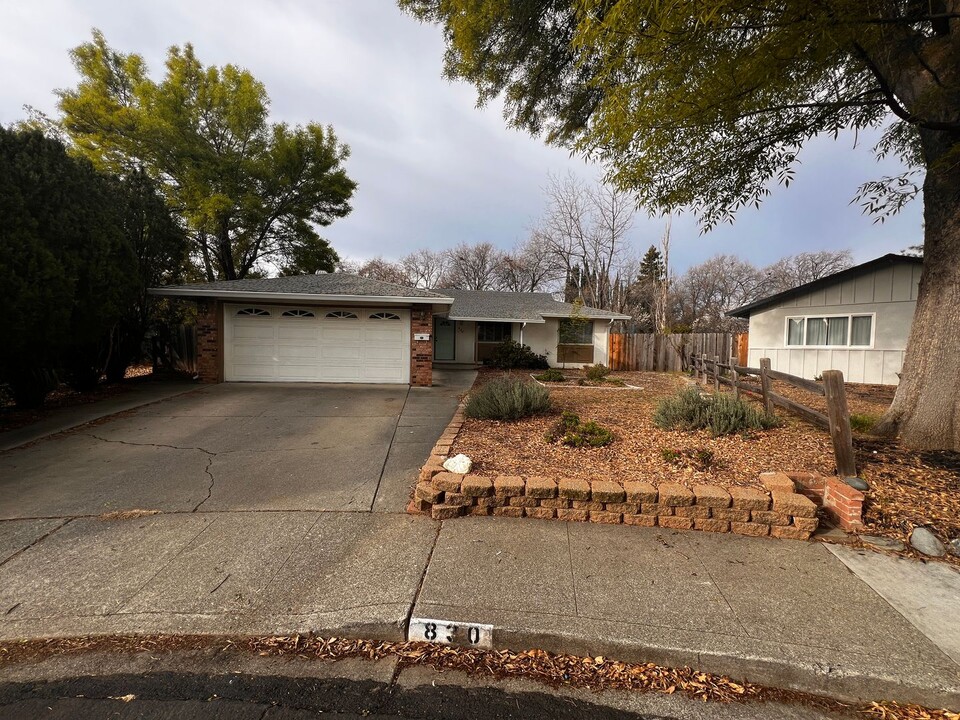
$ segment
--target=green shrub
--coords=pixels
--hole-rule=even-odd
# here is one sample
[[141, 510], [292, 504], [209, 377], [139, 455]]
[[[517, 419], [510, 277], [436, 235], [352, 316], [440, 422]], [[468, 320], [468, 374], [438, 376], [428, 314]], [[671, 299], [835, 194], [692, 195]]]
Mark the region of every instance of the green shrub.
[[870, 433], [879, 420], [878, 416], [871, 414], [855, 414], [850, 414], [850, 425], [852, 430], [856, 432], [865, 433]]
[[517, 342], [511, 339], [503, 342], [496, 347], [488, 362], [491, 366], [501, 369], [548, 369], [549, 367], [545, 356], [534, 353], [529, 346]]
[[538, 381], [545, 382], [564, 382], [566, 379], [562, 372], [558, 369], [554, 368], [549, 368], [542, 373], [534, 376]]
[[595, 364], [585, 368], [585, 375], [588, 380], [595, 382], [603, 382], [607, 376], [611, 372], [610, 368], [602, 364]]
[[767, 429], [778, 425], [777, 420], [729, 394], [703, 395], [696, 387], [687, 387], [671, 398], [666, 398], [660, 402], [654, 415], [654, 422], [659, 428], [691, 431], [709, 429], [714, 437], [750, 430]]
[[568, 411], [564, 411], [561, 418], [551, 432], [547, 433], [545, 439], [549, 442], [559, 442], [564, 445], [575, 447], [589, 446], [594, 447], [602, 447], [611, 443], [614, 437], [611, 431], [601, 426], [594, 421], [583, 422], [577, 414]]
[[479, 419], [506, 420], [514, 420], [546, 412], [550, 409], [550, 399], [548, 390], [540, 385], [514, 377], [504, 377], [495, 379], [482, 386], [469, 396], [464, 413], [469, 417]]

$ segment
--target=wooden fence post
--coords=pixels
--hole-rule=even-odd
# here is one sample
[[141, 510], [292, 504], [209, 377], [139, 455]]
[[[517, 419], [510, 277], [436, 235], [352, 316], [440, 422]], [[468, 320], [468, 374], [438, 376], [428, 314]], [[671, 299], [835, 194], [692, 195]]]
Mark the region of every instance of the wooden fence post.
[[842, 372], [837, 370], [824, 370], [823, 375], [823, 383], [826, 398], [831, 437], [833, 442], [838, 474], [841, 478], [856, 477], [856, 468], [849, 414], [845, 391], [844, 381]]
[[774, 404], [770, 396], [771, 388], [771, 380], [768, 374], [771, 362], [769, 358], [760, 358], [760, 372], [761, 387], [765, 411], [769, 415], [774, 415]]
[[715, 393], [719, 393], [720, 389], [720, 356], [715, 354], [714, 359], [714, 385]]
[[734, 394], [736, 399], [740, 399], [740, 393], [739, 374], [737, 370], [737, 360], [739, 359], [731, 354], [730, 362], [731, 376], [731, 380], [733, 387]]

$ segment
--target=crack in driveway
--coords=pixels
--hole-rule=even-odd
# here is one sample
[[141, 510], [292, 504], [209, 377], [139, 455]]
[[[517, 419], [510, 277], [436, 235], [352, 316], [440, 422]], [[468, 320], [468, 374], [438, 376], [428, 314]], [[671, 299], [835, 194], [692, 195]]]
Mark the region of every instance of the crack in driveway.
[[211, 470], [213, 461], [217, 457], [218, 453], [213, 452], [201, 447], [190, 447], [180, 446], [158, 443], [149, 443], [133, 442], [106, 438], [90, 433], [83, 433], [87, 436], [100, 441], [108, 443], [114, 443], [137, 447], [147, 447], [162, 448], [186, 451], [197, 451], [205, 454], [208, 456], [206, 465], [203, 471], [209, 478], [209, 484], [207, 490], [206, 496], [195, 506], [191, 512], [197, 512], [201, 506], [211, 498], [216, 480]]

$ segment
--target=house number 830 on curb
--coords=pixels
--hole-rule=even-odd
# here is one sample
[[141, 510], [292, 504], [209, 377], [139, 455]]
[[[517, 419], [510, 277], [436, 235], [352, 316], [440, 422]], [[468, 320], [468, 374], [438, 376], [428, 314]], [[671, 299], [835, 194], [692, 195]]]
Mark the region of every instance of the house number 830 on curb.
[[443, 620], [420, 618], [411, 618], [408, 633], [408, 640], [453, 645], [472, 647], [483, 649], [492, 649], [493, 645], [492, 640], [493, 626], [485, 624], [456, 623]]

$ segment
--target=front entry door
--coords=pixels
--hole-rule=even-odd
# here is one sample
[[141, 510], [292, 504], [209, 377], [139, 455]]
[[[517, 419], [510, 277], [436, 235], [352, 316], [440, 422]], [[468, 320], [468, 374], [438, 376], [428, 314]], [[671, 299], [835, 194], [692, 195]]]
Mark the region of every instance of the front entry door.
[[451, 361], [455, 360], [456, 327], [456, 321], [437, 317], [434, 321], [434, 359], [441, 361]]

